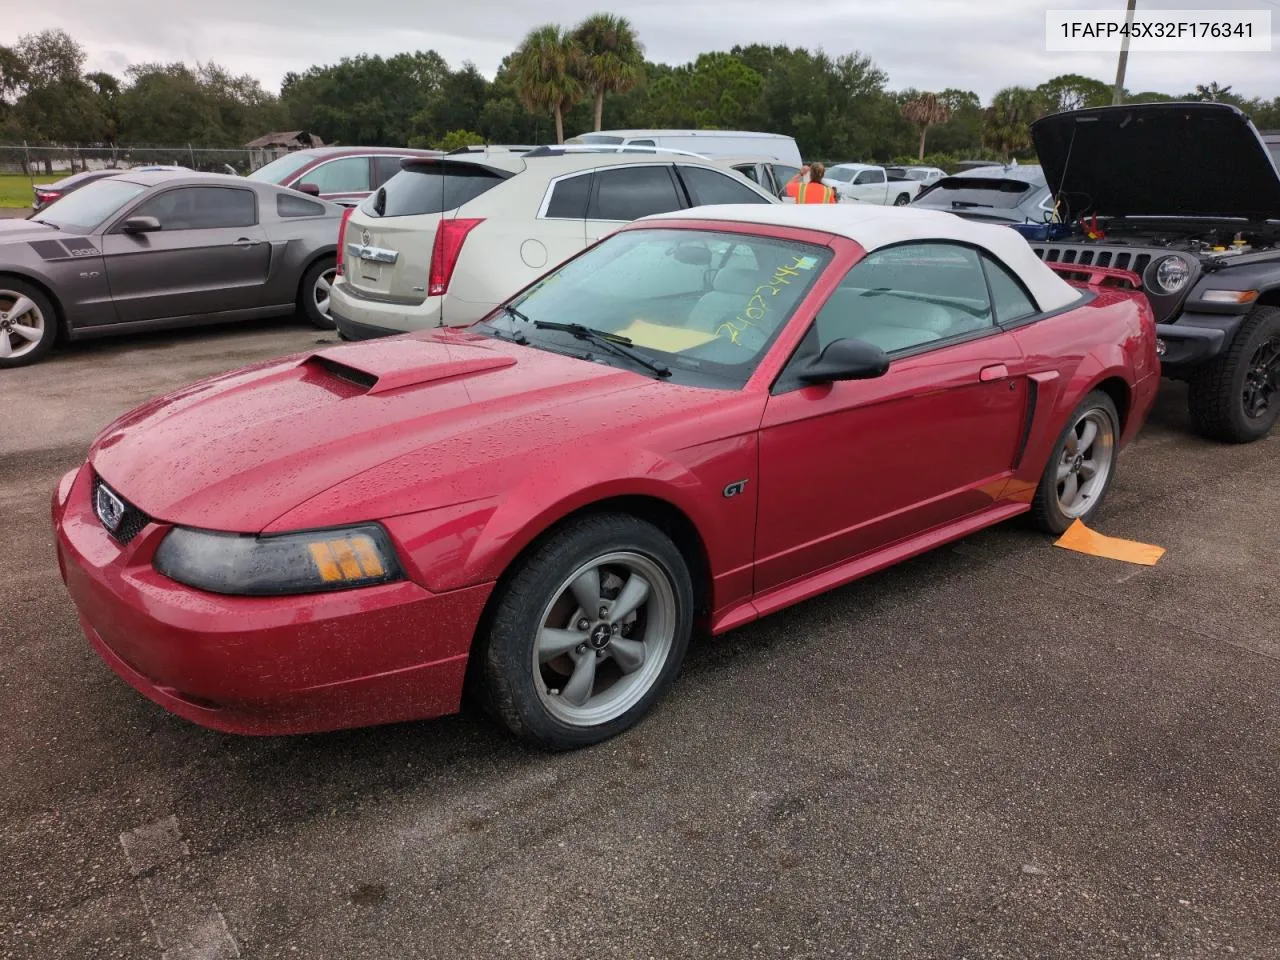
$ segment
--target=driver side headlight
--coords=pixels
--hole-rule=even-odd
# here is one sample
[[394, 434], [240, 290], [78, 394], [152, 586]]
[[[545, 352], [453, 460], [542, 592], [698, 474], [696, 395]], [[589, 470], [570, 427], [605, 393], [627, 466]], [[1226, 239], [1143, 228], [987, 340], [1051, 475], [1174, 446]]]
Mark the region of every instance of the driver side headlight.
[[159, 545], [152, 563], [158, 572], [176, 581], [212, 593], [248, 596], [274, 596], [337, 591], [390, 582], [404, 578], [387, 533], [374, 523], [354, 527], [264, 536], [221, 533], [176, 526]]
[[1176, 293], [1185, 286], [1191, 275], [1191, 268], [1184, 259], [1174, 256], [1169, 256], [1159, 262], [1155, 272], [1156, 285], [1166, 294], [1172, 294]]

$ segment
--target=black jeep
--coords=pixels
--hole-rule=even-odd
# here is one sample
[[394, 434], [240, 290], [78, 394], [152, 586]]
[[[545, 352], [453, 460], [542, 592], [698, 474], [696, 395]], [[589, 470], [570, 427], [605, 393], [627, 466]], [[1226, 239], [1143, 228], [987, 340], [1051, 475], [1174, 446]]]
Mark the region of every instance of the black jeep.
[[1045, 231], [1051, 239], [1029, 241], [1044, 261], [1135, 273], [1157, 317], [1164, 376], [1188, 381], [1190, 418], [1197, 431], [1216, 440], [1241, 443], [1264, 438], [1280, 417], [1280, 164], [1246, 115], [1232, 105], [1203, 102], [1179, 102], [1091, 108], [1046, 116], [1031, 124], [1032, 137], [1062, 222]]

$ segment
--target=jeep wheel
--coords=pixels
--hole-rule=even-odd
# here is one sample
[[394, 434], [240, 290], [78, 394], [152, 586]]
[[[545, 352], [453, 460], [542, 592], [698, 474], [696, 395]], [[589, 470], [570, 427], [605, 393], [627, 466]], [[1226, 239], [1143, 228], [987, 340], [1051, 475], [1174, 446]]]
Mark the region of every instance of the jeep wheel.
[[1259, 306], [1250, 313], [1227, 349], [1191, 379], [1188, 399], [1189, 411], [1194, 429], [1208, 438], [1230, 443], [1249, 443], [1265, 437], [1280, 418], [1280, 308]]

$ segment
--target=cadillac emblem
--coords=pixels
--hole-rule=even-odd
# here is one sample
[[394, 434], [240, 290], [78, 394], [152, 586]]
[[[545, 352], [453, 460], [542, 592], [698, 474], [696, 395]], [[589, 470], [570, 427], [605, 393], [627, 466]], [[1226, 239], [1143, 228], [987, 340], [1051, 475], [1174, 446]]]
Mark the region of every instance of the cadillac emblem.
[[113, 533], [119, 528], [124, 517], [125, 509], [123, 502], [103, 484], [99, 484], [95, 497], [95, 512], [99, 519], [107, 530]]
[[371, 236], [368, 230], [362, 230], [361, 237], [361, 241], [363, 246], [368, 246], [371, 240]]

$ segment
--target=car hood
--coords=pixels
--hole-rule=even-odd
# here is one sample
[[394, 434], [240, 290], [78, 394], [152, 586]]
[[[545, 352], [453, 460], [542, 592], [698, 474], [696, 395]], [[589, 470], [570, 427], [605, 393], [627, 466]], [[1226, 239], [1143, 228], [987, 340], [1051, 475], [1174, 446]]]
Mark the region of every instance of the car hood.
[[28, 219], [7, 219], [0, 219], [0, 244], [18, 243], [36, 241], [56, 241], [71, 235], [52, 225]]
[[[119, 494], [156, 520], [215, 530], [257, 533], [307, 501], [347, 481], [322, 524], [360, 521], [488, 497], [560, 457], [589, 450], [608, 455], [590, 440], [595, 434], [632, 442], [648, 420], [721, 402], [726, 393], [657, 381], [637, 373], [457, 331], [433, 331], [429, 334], [381, 339], [268, 362], [207, 379], [141, 406], [103, 430], [88, 456], [93, 469]], [[362, 474], [382, 466], [405, 473], [402, 486], [413, 494], [389, 513], [360, 496]]]
[[1244, 113], [1227, 103], [1178, 102], [1092, 108], [1050, 115], [1031, 123], [1032, 139], [1048, 181], [1076, 215], [1229, 218], [1256, 220], [1280, 218], [1280, 176], [1261, 138]]

